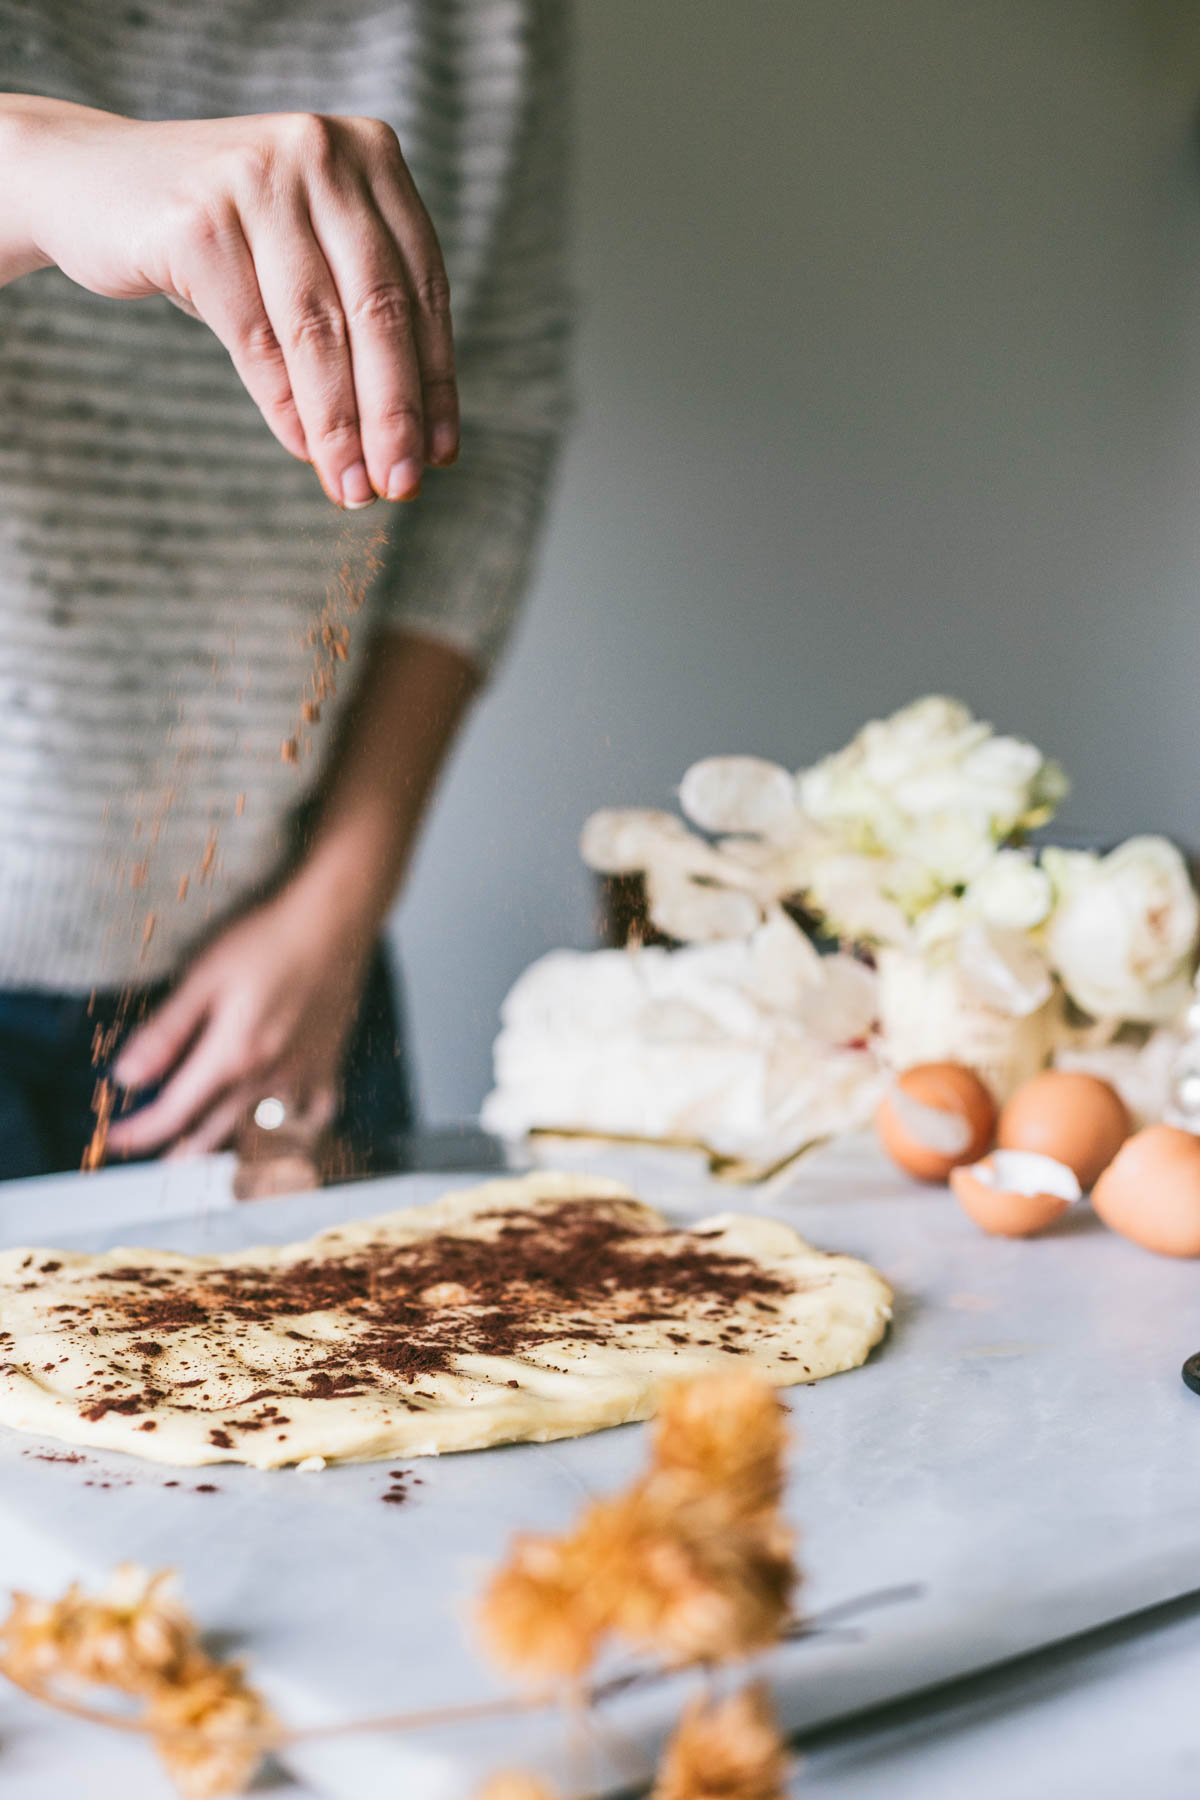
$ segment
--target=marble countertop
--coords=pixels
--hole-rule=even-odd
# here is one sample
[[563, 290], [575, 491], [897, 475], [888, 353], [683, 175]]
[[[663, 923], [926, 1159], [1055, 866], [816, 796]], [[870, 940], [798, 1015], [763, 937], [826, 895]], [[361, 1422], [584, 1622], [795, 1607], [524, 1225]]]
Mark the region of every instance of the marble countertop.
[[[983, 1239], [943, 1192], [916, 1188], [882, 1165], [869, 1145], [852, 1141], [816, 1155], [773, 1191], [722, 1189], [676, 1158], [603, 1155], [597, 1163], [681, 1217], [733, 1207], [785, 1216], [817, 1244], [867, 1256], [895, 1283], [899, 1300], [893, 1336], [864, 1369], [789, 1395], [799, 1437], [788, 1504], [803, 1535], [808, 1604], [816, 1613], [902, 1586], [907, 1598], [862, 1607], [846, 1627], [772, 1656], [769, 1670], [784, 1717], [807, 1746], [796, 1794], [864, 1800], [1029, 1794], [1195, 1794], [1200, 1734], [1189, 1726], [1200, 1652], [1200, 1553], [1200, 1401], [1179, 1382], [1179, 1365], [1200, 1343], [1200, 1289], [1193, 1266], [1160, 1261], [1108, 1233], [1084, 1210], [1041, 1240], [1013, 1244]], [[416, 1505], [379, 1508], [380, 1470], [346, 1468], [315, 1477], [218, 1470], [219, 1501], [161, 1492], [163, 1472], [107, 1455], [112, 1491], [85, 1493], [78, 1472], [24, 1458], [15, 1434], [0, 1434], [0, 1581], [50, 1588], [127, 1556], [178, 1563], [207, 1625], [241, 1631], [250, 1662], [291, 1718], [346, 1717], [402, 1692], [408, 1702], [495, 1691], [462, 1635], [462, 1614], [485, 1566], [515, 1528], [563, 1523], [586, 1493], [622, 1482], [641, 1460], [641, 1428], [631, 1427], [567, 1445], [521, 1447], [423, 1464]], [[216, 1195], [212, 1172], [136, 1173], [141, 1198], [115, 1174], [58, 1191], [52, 1230], [35, 1184], [0, 1195], [4, 1241], [172, 1242], [196, 1248], [293, 1236], [320, 1222], [419, 1200], [461, 1179], [415, 1175], [238, 1209]], [[460, 1800], [497, 1761], [562, 1767], [553, 1733], [526, 1726], [458, 1741], [368, 1742], [294, 1759], [279, 1793]], [[89, 1794], [169, 1792], [139, 1747], [52, 1723], [8, 1693], [0, 1695], [0, 1768], [6, 1800], [55, 1800], [85, 1767]], [[679, 1694], [660, 1690], [612, 1719], [645, 1768]], [[557, 1157], [579, 1166], [597, 1153], [562, 1147]], [[415, 1654], [396, 1656], [396, 1616]], [[634, 1779], [627, 1758], [602, 1779]]]

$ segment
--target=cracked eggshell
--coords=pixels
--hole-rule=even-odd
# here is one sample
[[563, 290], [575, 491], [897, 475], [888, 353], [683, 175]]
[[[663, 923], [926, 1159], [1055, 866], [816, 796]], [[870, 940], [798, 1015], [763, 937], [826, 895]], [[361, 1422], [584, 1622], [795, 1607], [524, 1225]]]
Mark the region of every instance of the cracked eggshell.
[[1082, 1197], [1082, 1189], [1074, 1171], [1065, 1163], [1035, 1152], [1000, 1149], [974, 1165], [955, 1168], [949, 1176], [951, 1190], [967, 1215], [987, 1234], [1024, 1238], [1045, 1229]]
[[1093, 1208], [1107, 1226], [1136, 1243], [1159, 1254], [1185, 1258], [1200, 1256], [1200, 1138], [1187, 1131], [1163, 1123], [1150, 1126], [1129, 1138], [1096, 1183], [1092, 1197]]
[[877, 1134], [884, 1149], [904, 1171], [924, 1181], [945, 1182], [955, 1166], [975, 1162], [992, 1144], [996, 1121], [996, 1105], [989, 1090], [977, 1073], [958, 1063], [940, 1062], [915, 1065], [899, 1074], [879, 1105], [875, 1119]]
[[1129, 1112], [1116, 1090], [1100, 1077], [1080, 1071], [1053, 1069], [1044, 1071], [1018, 1089], [1001, 1110], [996, 1139], [1001, 1149], [1037, 1152], [1069, 1165], [1084, 1188], [1089, 1190], [1117, 1154], [1132, 1128]]

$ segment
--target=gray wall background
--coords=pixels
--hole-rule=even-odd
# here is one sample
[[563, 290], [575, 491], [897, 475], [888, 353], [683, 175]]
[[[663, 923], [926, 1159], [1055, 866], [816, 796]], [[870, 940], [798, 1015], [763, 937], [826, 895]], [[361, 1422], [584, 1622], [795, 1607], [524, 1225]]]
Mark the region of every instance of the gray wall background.
[[472, 1113], [488, 1084], [498, 1003], [517, 972], [548, 947], [591, 941], [591, 893], [575, 847], [584, 815], [600, 803], [666, 804], [689, 761], [715, 751], [750, 750], [798, 767], [843, 742], [864, 719], [930, 690], [948, 691], [1061, 756], [1076, 780], [1064, 825], [1101, 838], [1158, 828], [1200, 845], [1200, 42], [1191, 0], [650, 0], [581, 0], [578, 66], [579, 421], [566, 456], [536, 585], [510, 658], [464, 735], [398, 919], [425, 1107], [434, 1120]]

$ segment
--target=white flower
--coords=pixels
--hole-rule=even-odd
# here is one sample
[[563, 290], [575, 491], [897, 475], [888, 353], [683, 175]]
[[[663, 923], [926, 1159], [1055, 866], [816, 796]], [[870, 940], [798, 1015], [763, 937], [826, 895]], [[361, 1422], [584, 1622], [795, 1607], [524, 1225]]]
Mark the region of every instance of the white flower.
[[967, 922], [962, 899], [946, 895], [924, 910], [914, 923], [912, 938], [913, 948], [935, 955], [944, 949], [954, 950]]
[[956, 946], [956, 962], [964, 991], [990, 1010], [1014, 1018], [1026, 1018], [1048, 1005], [1056, 989], [1044, 951], [1023, 932], [972, 920], [961, 933]]
[[1047, 932], [1051, 960], [1071, 998], [1093, 1016], [1153, 1023], [1170, 1020], [1187, 1002], [1200, 922], [1200, 906], [1181, 854], [1165, 838], [1144, 836], [1131, 839], [1107, 856], [1057, 850], [1045, 850], [1042, 860], [1055, 888], [1056, 904]]
[[954, 1060], [978, 1071], [1000, 1100], [1044, 1066], [1057, 1032], [1059, 1006], [1053, 987], [1035, 960], [1025, 967], [1028, 940], [1018, 937], [1008, 942], [977, 924], [966, 928], [950, 957], [885, 948], [878, 957], [882, 1049], [897, 1069], [928, 1061]]
[[828, 756], [798, 777], [801, 806], [814, 817], [832, 820], [858, 819], [870, 825], [896, 810], [892, 798], [895, 789], [923, 772], [958, 759], [975, 740], [968, 710], [952, 701], [933, 696], [902, 709], [887, 720], [870, 721], [843, 750]]
[[580, 840], [581, 856], [590, 867], [602, 874], [638, 874], [643, 876], [649, 919], [658, 930], [680, 941], [705, 941], [748, 936], [762, 921], [764, 906], [776, 897], [771, 884], [776, 872], [769, 866], [764, 872], [743, 858], [726, 855], [721, 844], [709, 844], [673, 815], [644, 808], [598, 810], [587, 819]]
[[695, 823], [709, 833], [735, 832], [770, 836], [789, 835], [796, 821], [797, 808], [793, 779], [783, 767], [751, 755], [711, 756], [692, 765], [684, 775], [679, 792], [682, 810]]
[[787, 918], [777, 911], [744, 941], [641, 951], [554, 952], [523, 973], [505, 1001], [495, 1052], [496, 1086], [483, 1106], [487, 1127], [512, 1138], [538, 1127], [702, 1143], [725, 1154], [770, 1163], [821, 1137], [868, 1124], [884, 1080], [871, 1034], [876, 1015], [875, 971], [846, 956], [820, 957]]
[[696, 943], [748, 937], [762, 923], [763, 909], [753, 895], [736, 888], [693, 879], [685, 872], [653, 866], [646, 873], [646, 895], [648, 916], [655, 927], [667, 936], [681, 942]]
[[1060, 766], [1049, 760], [1031, 743], [1010, 737], [995, 736], [973, 748], [962, 762], [961, 774], [977, 806], [991, 818], [998, 835], [1006, 836], [1018, 828], [1029, 828], [1044, 823], [1065, 796], [1069, 785]]
[[903, 843], [905, 859], [921, 868], [925, 875], [925, 886], [934, 894], [961, 887], [981, 873], [995, 853], [995, 838], [988, 817], [964, 808], [913, 820], [905, 832]]
[[708, 845], [689, 831], [685, 823], [673, 815], [652, 808], [601, 809], [587, 817], [580, 837], [580, 854], [587, 865], [601, 874], [640, 873], [659, 861], [701, 872], [711, 855]]
[[1062, 772], [1033, 745], [1011, 737], [998, 737], [958, 702], [932, 695], [864, 727], [846, 748], [797, 776], [800, 805], [815, 819], [841, 826], [857, 849], [896, 851], [925, 862], [947, 886], [960, 885], [978, 871], [990, 849], [1016, 832], [1045, 822], [1067, 789]]
[[833, 934], [849, 941], [900, 945], [908, 941], [909, 919], [904, 907], [887, 891], [885, 883], [891, 868], [891, 858], [851, 853], [827, 857], [813, 869], [805, 899]]
[[782, 1014], [803, 1023], [811, 1034], [832, 1045], [843, 1045], [868, 1038], [877, 1016], [877, 982], [873, 969], [847, 953], [822, 956], [789, 916], [776, 907], [750, 940], [744, 981], [745, 991], [767, 1015]]
[[1037, 928], [1048, 915], [1054, 898], [1051, 883], [1028, 853], [1005, 849], [994, 853], [985, 870], [970, 883], [961, 897], [944, 896], [914, 922], [912, 947], [923, 954], [930, 972], [956, 966], [963, 994], [996, 1013], [1015, 1018], [1028, 1016], [1049, 1002], [1055, 985]]
[[1054, 891], [1050, 878], [1028, 853], [1010, 848], [997, 851], [968, 885], [964, 897], [964, 908], [988, 925], [1016, 931], [1030, 931], [1044, 922], [1049, 915], [1054, 901]]

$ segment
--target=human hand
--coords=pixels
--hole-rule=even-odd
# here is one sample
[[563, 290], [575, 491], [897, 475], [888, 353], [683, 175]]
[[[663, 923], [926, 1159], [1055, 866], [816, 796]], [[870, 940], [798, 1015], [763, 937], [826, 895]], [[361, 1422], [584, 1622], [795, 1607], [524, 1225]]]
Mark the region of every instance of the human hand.
[[120, 1084], [134, 1089], [162, 1082], [161, 1091], [144, 1107], [113, 1122], [107, 1144], [114, 1156], [169, 1151], [173, 1157], [201, 1154], [226, 1146], [265, 1096], [280, 1098], [287, 1109], [289, 1126], [302, 1126], [313, 1139], [332, 1121], [338, 1108], [342, 1065], [365, 980], [373, 937], [364, 933], [360, 944], [346, 944], [344, 933], [327, 930], [300, 889], [288, 890], [234, 923], [198, 957], [180, 983], [122, 1050], [113, 1073]]
[[349, 507], [416, 495], [424, 463], [446, 464], [458, 453], [458, 412], [447, 280], [437, 239], [391, 128], [375, 119], [289, 114], [198, 121], [142, 122], [56, 101], [8, 96], [1, 112], [4, 159], [15, 187], [0, 207], [0, 277], [53, 263], [90, 291], [114, 297], [165, 295], [211, 326], [274, 434], [298, 458], [312, 462], [330, 498]]

